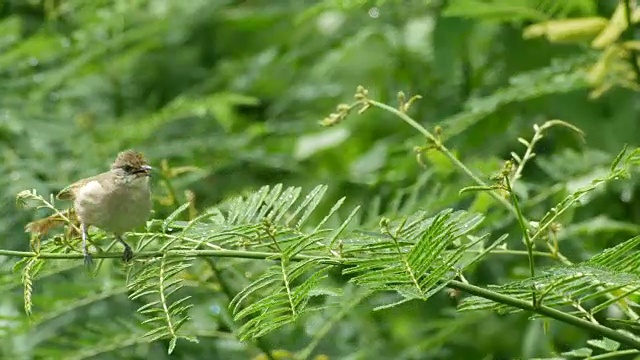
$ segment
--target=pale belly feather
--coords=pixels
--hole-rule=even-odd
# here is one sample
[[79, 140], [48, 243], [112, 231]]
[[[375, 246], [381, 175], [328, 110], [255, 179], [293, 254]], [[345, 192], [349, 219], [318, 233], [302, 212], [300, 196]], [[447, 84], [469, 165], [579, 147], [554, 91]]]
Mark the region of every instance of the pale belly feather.
[[86, 225], [93, 225], [105, 230], [119, 235], [144, 224], [149, 216], [151, 208], [150, 192], [147, 178], [124, 185], [108, 188], [103, 187], [98, 181], [92, 181], [78, 191], [74, 206], [79, 217]]

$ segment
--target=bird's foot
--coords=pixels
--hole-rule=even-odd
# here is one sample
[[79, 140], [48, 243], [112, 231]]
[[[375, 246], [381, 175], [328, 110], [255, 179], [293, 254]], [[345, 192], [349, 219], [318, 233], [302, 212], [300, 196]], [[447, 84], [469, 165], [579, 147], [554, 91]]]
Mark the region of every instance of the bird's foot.
[[122, 260], [125, 262], [127, 262], [131, 261], [134, 255], [134, 254], [130, 246], [126, 245], [122, 256]]
[[84, 265], [90, 270], [93, 265], [93, 260], [91, 254], [88, 252], [84, 252]]

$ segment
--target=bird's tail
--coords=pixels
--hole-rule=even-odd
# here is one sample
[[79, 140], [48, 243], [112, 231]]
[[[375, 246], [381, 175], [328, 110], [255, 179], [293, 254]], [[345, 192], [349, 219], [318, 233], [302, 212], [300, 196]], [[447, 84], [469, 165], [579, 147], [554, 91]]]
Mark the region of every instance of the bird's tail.
[[78, 224], [78, 219], [74, 209], [70, 208], [59, 213], [54, 214], [45, 218], [33, 221], [29, 223], [25, 226], [25, 231], [32, 234], [37, 235], [43, 235], [47, 233], [52, 229], [58, 226], [61, 226], [69, 221], [73, 224]]

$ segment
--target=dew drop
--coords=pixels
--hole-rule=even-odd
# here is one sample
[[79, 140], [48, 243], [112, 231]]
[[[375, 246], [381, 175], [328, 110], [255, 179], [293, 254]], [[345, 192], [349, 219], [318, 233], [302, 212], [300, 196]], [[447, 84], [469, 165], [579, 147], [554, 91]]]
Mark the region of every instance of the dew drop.
[[219, 305], [215, 304], [214, 304], [210, 306], [209, 309], [211, 312], [212, 313], [218, 315], [221, 313], [221, 309]]

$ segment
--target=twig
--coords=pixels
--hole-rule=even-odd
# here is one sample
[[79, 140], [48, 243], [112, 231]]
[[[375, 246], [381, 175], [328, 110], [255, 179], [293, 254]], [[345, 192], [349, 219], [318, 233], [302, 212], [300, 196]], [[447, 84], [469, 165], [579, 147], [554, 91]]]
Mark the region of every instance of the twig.
[[[514, 190], [511, 186], [511, 184], [508, 177], [505, 177], [505, 183], [511, 196], [513, 205], [516, 212], [516, 217], [520, 226], [524, 238], [524, 242], [527, 249], [529, 266], [530, 274], [531, 278], [535, 277], [535, 265], [534, 260], [533, 249], [534, 245], [525, 222], [524, 216], [521, 211], [517, 197]], [[532, 301], [533, 307], [537, 305], [535, 285], [532, 285]]]
[[[394, 114], [411, 126], [427, 138], [433, 145], [433, 146], [449, 159], [453, 164], [475, 182], [477, 185], [488, 188], [490, 186], [474, 174], [466, 165], [456, 158], [454, 154], [434, 135], [413, 119], [405, 113], [388, 105], [371, 99], [367, 99], [366, 102], [370, 105], [390, 112]], [[512, 204], [510, 203], [496, 191], [488, 191], [489, 195], [515, 215], [516, 212]]]
[[[281, 253], [234, 250], [169, 250], [167, 251], [153, 251], [139, 252], [134, 255], [134, 259], [157, 258], [165, 256], [170, 257], [225, 257], [255, 259], [269, 259], [278, 260], [282, 257]], [[82, 259], [83, 255], [79, 253], [37, 253], [29, 251], [17, 251], [4, 249], [0, 249], [0, 256], [20, 257], [25, 258], [37, 257], [41, 259]], [[326, 264], [337, 265], [342, 263], [336, 258], [332, 258], [321, 256], [303, 255], [299, 254], [289, 258], [289, 260], [296, 261], [315, 259], [321, 263]], [[122, 258], [122, 252], [107, 252], [92, 254], [95, 259], [105, 258]]]
[[597, 333], [612, 340], [614, 340], [631, 347], [640, 350], [640, 341], [633, 337], [626, 334], [602, 325], [596, 324], [580, 318], [543, 305], [534, 306], [531, 302], [515, 298], [486, 289], [454, 280], [451, 280], [448, 284], [449, 287], [463, 291], [470, 294], [521, 309], [537, 313], [577, 327], [585, 330]]

